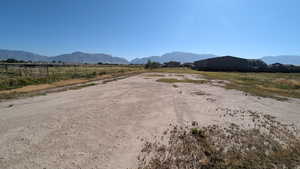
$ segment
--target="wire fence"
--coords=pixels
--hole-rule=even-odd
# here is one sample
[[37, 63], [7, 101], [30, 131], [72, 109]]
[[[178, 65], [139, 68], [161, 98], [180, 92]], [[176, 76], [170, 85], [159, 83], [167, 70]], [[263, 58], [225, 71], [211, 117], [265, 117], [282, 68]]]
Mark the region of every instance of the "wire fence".
[[98, 74], [105, 73], [110, 73], [124, 69], [131, 69], [131, 67], [125, 66], [102, 65], [69, 65], [47, 64], [0, 64], [0, 72], [1, 76], [16, 77], [30, 77], [34, 78], [35, 77], [37, 78], [53, 76], [66, 75], [80, 75], [93, 73]]
[[0, 64], [0, 90], [11, 89], [28, 85], [33, 84], [49, 83], [61, 80], [81, 78], [94, 78], [98, 76], [107, 75], [105, 74], [113, 75], [121, 73], [131, 72], [134, 71], [138, 71], [142, 69], [142, 67], [123, 65], [96, 65], [88, 64], [72, 65], [60, 64], [62, 65], [56, 64], [8, 64]]

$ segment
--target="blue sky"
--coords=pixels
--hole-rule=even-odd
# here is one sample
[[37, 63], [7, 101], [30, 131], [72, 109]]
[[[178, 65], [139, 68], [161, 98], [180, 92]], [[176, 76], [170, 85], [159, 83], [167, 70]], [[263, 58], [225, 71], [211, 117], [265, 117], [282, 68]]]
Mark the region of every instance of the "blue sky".
[[146, 56], [159, 55], [173, 51], [182, 51], [198, 53], [210, 53], [220, 55], [231, 55], [250, 58], [256, 58], [267, 55], [300, 54], [300, 0], [295, 0], [0, 0], [0, 49], [15, 49], [35, 52], [49, 56], [76, 51], [107, 53], [129, 59]]

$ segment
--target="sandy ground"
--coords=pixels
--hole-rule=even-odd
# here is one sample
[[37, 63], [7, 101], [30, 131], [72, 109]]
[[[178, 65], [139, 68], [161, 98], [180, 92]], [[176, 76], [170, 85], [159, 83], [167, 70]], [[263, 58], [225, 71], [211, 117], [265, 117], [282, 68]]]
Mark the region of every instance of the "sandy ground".
[[[72, 90], [28, 98], [8, 101], [0, 103], [0, 169], [73, 169], [77, 168], [88, 169], [123, 169], [135, 167], [137, 162], [136, 158], [141, 148], [143, 138], [151, 138], [162, 133], [170, 123], [182, 125], [190, 121], [199, 121], [201, 125], [225, 123], [216, 110], [218, 108], [224, 108], [259, 111], [276, 116], [281, 121], [288, 123], [293, 123], [300, 127], [300, 100], [294, 99], [283, 102], [272, 99], [262, 98], [246, 95], [242, 92], [233, 90], [225, 90], [224, 88], [207, 84], [197, 84], [177, 83], [175, 88], [172, 84], [155, 82], [155, 80], [162, 77], [148, 77], [144, 74], [129, 78], [88, 87], [77, 90]], [[184, 75], [190, 78], [202, 78], [197, 75]], [[179, 77], [174, 74], [163, 74], [167, 77]], [[199, 96], [198, 92], [206, 94]]]

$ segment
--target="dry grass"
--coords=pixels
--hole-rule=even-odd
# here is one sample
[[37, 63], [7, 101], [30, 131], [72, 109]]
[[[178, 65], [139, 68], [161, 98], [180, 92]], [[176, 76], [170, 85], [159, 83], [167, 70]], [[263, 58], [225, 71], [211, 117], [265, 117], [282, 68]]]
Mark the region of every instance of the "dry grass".
[[204, 127], [200, 127], [196, 121], [190, 125], [183, 127], [173, 125], [164, 133], [167, 140], [146, 141], [138, 159], [139, 163], [138, 169], [227, 169], [283, 169], [287, 168], [292, 169], [296, 169], [300, 167], [300, 140], [295, 134], [295, 130], [289, 125], [283, 124], [277, 121], [271, 116], [259, 113], [248, 111], [228, 111], [226, 115], [234, 116], [240, 113], [253, 121], [253, 127], [249, 128], [244, 128], [235, 123], [231, 123], [227, 126], [223, 127], [215, 125]]
[[45, 84], [49, 84], [60, 81], [64, 80], [75, 79], [86, 79], [90, 80], [96, 78], [100, 76], [111, 75], [115, 75], [124, 74], [132, 72], [144, 72], [144, 69], [142, 67], [126, 66], [110, 66], [80, 65], [82, 66], [70, 67], [49, 67], [48, 74], [45, 70], [41, 70], [34, 68], [21, 68], [23, 67], [10, 68], [8, 71], [0, 70], [0, 91], [9, 90], [19, 88], [30, 85]]
[[[76, 79], [62, 80], [56, 82], [45, 84], [30, 85], [15, 89], [0, 91], [0, 101], [17, 98], [24, 97], [28, 97], [40, 95], [44, 95], [49, 92], [52, 92], [51, 89], [58, 89], [53, 91], [63, 91], [71, 89], [79, 89], [84, 87], [91, 86], [86, 82], [98, 81], [96, 80], [101, 80], [105, 83], [112, 81], [113, 81], [140, 73], [139, 71], [135, 72], [135, 71], [132, 72], [125, 72], [110, 74], [99, 75], [93, 78]], [[83, 85], [78, 85], [81, 84]]]
[[27, 86], [15, 89], [10, 90], [0, 91], [0, 94], [7, 94], [17, 92], [23, 93], [27, 92], [31, 92], [36, 91], [43, 90], [51, 88], [60, 87], [64, 86], [77, 84], [86, 82], [89, 80], [85, 79], [71, 79], [69, 80], [64, 80], [56, 82], [50, 84], [46, 84], [32, 85]]
[[86, 83], [88, 84], [84, 84], [76, 86], [70, 88], [70, 90], [76, 90], [81, 89], [86, 87], [98, 85], [95, 83]]
[[187, 78], [180, 80], [182, 79], [170, 78], [161, 78], [157, 80], [157, 82], [172, 83], [190, 83], [203, 84], [209, 82], [206, 80], [199, 80], [187, 79]]
[[203, 76], [210, 80], [212, 79], [225, 80], [231, 83], [225, 83], [224, 87], [228, 89], [233, 89], [240, 90], [253, 95], [264, 97], [268, 97], [273, 98], [279, 100], [288, 100], [284, 97], [300, 98], [300, 73], [250, 73], [228, 72], [209, 72], [197, 71], [186, 68], [168, 68], [164, 69], [159, 69], [153, 70], [157, 72], [174, 73], [179, 73], [198, 74]]
[[143, 76], [147, 77], [164, 77], [166, 75], [160, 74], [147, 74]]

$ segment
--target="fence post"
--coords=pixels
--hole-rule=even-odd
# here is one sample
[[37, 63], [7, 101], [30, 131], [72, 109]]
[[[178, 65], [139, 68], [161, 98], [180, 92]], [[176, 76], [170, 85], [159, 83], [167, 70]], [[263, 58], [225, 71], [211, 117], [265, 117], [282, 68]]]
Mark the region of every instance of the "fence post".
[[19, 71], [19, 74], [22, 78], [23, 74], [22, 76], [22, 71], [20, 66], [17, 66], [17, 67]]
[[8, 73], [8, 66], [9, 65], [5, 64], [5, 72]]
[[47, 77], [49, 77], [49, 68], [48, 67], [49, 65], [48, 64], [46, 65]]

